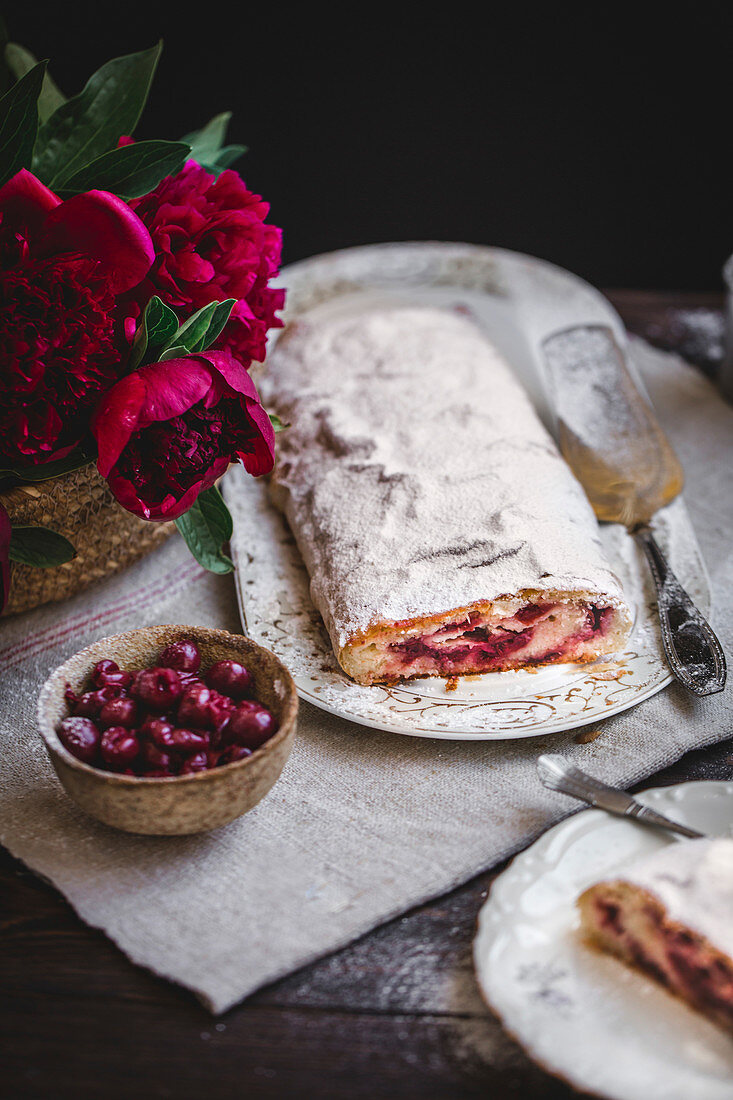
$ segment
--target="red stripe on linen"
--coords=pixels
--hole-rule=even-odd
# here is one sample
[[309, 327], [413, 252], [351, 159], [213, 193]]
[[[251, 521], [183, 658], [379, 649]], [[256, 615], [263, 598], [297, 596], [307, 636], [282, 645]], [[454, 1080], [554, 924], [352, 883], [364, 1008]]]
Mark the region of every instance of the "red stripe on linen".
[[47, 628], [32, 635], [21, 643], [7, 647], [0, 651], [0, 666], [9, 667], [35, 656], [52, 647], [70, 634], [83, 628], [88, 628], [96, 624], [101, 625], [122, 614], [136, 604], [144, 603], [167, 590], [172, 594], [184, 587], [188, 581], [204, 575], [206, 571], [195, 563], [178, 572], [175, 582], [168, 579], [156, 581], [106, 608], [101, 612], [91, 617], [79, 615], [66, 622], [62, 628], [58, 626]]

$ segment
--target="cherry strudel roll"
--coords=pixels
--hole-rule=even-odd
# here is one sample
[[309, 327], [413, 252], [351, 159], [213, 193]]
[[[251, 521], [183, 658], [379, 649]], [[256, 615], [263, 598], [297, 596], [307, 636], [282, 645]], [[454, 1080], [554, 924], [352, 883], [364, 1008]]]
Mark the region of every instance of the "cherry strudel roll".
[[360, 684], [387, 683], [427, 675], [448, 677], [567, 661], [587, 661], [622, 647], [631, 624], [620, 583], [605, 560], [594, 515], [583, 492], [505, 361], [473, 322], [455, 310], [397, 306], [324, 320], [302, 319], [291, 324], [271, 355], [263, 385], [264, 397], [290, 427], [279, 436], [279, 455], [272, 481], [274, 500], [285, 512], [310, 575], [312, 598], [323, 618], [342, 668]]

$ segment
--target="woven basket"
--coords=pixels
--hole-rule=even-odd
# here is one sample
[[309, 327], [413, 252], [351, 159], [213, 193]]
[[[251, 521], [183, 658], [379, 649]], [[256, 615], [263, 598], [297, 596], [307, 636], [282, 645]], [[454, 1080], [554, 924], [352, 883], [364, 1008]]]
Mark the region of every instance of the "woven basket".
[[69, 539], [77, 550], [76, 558], [58, 567], [36, 568], [14, 563], [11, 568], [10, 595], [4, 614], [19, 613], [49, 602], [63, 600], [93, 582], [115, 573], [141, 557], [165, 540], [176, 529], [173, 523], [155, 523], [141, 520], [118, 504], [94, 464], [51, 480], [15, 488], [0, 495], [0, 500], [7, 511], [12, 524], [48, 527]]

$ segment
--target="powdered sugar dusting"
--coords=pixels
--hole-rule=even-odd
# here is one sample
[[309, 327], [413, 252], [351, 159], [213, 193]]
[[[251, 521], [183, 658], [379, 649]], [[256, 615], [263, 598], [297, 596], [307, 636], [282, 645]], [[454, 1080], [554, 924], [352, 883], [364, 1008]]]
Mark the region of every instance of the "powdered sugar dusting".
[[280, 437], [278, 462], [273, 480], [276, 500], [284, 507], [311, 576], [311, 593], [338, 648], [373, 623], [435, 614], [482, 600], [492, 600], [526, 588], [590, 593], [612, 603], [624, 603], [620, 584], [604, 559], [596, 521], [585, 496], [504, 360], [471, 322], [447, 309], [394, 307], [316, 322], [296, 321], [276, 345], [263, 386], [264, 397], [292, 427]]
[[724, 838], [673, 842], [632, 865], [620, 877], [646, 889], [663, 903], [670, 917], [704, 936], [715, 946], [733, 957], [733, 924], [730, 917], [733, 912], [733, 840]]

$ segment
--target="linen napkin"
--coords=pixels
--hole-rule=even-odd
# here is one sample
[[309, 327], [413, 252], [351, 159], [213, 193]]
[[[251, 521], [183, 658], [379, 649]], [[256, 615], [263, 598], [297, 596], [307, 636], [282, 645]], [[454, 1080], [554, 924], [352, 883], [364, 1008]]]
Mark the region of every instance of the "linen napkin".
[[[382, 922], [462, 882], [521, 848], [571, 809], [567, 800], [540, 787], [534, 765], [540, 752], [558, 751], [607, 781], [626, 787], [677, 759], [686, 751], [733, 735], [732, 690], [700, 701], [675, 685], [628, 712], [606, 721], [597, 740], [578, 745], [574, 731], [521, 741], [478, 743], [422, 740], [360, 727], [302, 703], [296, 744], [279, 782], [251, 813], [214, 833], [182, 838], [134, 837], [94, 822], [64, 796], [34, 726], [37, 694], [47, 674], [70, 654], [99, 637], [136, 626], [165, 622], [215, 625], [237, 631], [239, 623], [232, 579], [209, 575], [192, 562], [177, 536], [138, 565], [68, 601], [0, 623], [0, 840], [16, 856], [58, 888], [88, 924], [103, 929], [133, 961], [193, 990], [214, 1013], [221, 1013], [260, 986], [342, 946]], [[711, 578], [714, 604], [713, 621], [729, 656], [733, 651], [733, 413], [703, 376], [676, 357], [656, 351], [637, 340], [631, 348], [659, 415], [687, 471], [686, 501]]]

